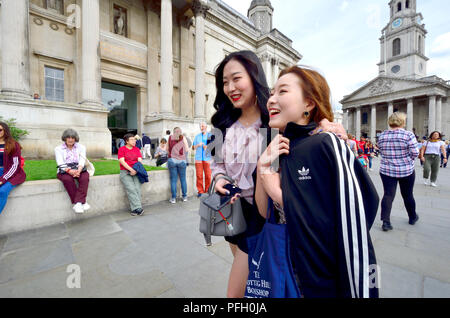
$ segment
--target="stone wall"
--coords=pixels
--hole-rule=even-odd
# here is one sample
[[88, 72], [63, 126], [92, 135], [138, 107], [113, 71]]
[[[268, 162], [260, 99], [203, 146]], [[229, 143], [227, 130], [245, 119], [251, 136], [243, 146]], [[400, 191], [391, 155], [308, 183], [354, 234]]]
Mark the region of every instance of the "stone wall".
[[[0, 217], [0, 235], [43, 227], [73, 220], [82, 219], [118, 211], [130, 212], [129, 202], [123, 188], [118, 175], [110, 175], [106, 176], [95, 176], [90, 180], [87, 201], [92, 208], [83, 214], [76, 214], [73, 210], [69, 197], [62, 184], [59, 180], [47, 180], [26, 182], [13, 190], [10, 194], [7, 204]], [[170, 191], [169, 170], [149, 172], [149, 183], [142, 184], [142, 202], [144, 207], [163, 201], [169, 200], [171, 196]], [[188, 196], [191, 197], [197, 193], [195, 182], [195, 167], [191, 164], [187, 169], [186, 176], [188, 188]], [[151, 213], [151, 206], [144, 210]], [[178, 181], [178, 191], [180, 196], [180, 186]]]

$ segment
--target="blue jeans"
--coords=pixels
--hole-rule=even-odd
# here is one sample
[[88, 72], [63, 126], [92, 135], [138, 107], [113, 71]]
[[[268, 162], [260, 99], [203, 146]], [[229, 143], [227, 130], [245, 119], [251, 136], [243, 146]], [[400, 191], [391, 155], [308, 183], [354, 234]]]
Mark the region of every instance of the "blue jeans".
[[168, 160], [168, 167], [170, 174], [170, 179], [172, 199], [176, 199], [177, 189], [177, 184], [178, 178], [180, 179], [182, 194], [183, 198], [187, 196], [186, 170], [186, 161], [181, 161], [170, 158]]
[[[16, 187], [9, 182], [5, 182], [7, 183], [1, 185], [0, 188], [0, 214], [1, 214], [7, 202], [7, 201], [10, 191]], [[0, 176], [2, 176], [4, 171], [4, 169], [2, 168], [0, 168]]]

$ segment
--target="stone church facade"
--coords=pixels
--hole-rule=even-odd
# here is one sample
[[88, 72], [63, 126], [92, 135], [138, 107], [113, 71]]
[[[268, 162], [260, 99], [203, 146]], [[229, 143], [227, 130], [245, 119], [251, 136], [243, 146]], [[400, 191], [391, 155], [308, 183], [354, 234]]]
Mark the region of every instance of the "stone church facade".
[[422, 14], [417, 12], [417, 0], [393, 0], [389, 2], [390, 12], [390, 20], [388, 24], [382, 31], [380, 42], [381, 60], [379, 64], [379, 75], [364, 86], [349, 95], [345, 96], [341, 102], [343, 111], [343, 119], [344, 127], [358, 138], [363, 135], [375, 141], [377, 135], [388, 128], [387, 119], [395, 111], [401, 111], [407, 114], [407, 120], [406, 129], [421, 137], [428, 136], [431, 132], [436, 130], [447, 134], [447, 140], [450, 134], [450, 82], [433, 75], [427, 75], [427, 63], [428, 59], [425, 55], [425, 41], [427, 32], [422, 22], [423, 18]]
[[1, 70], [0, 116], [16, 119], [19, 127], [26, 129], [31, 133], [21, 141], [26, 158], [52, 158], [54, 146], [59, 144], [62, 131], [70, 127], [79, 131], [81, 142], [87, 146], [89, 157], [110, 157], [112, 149], [112, 139], [121, 136], [128, 131], [135, 131], [139, 134], [145, 133], [156, 141], [169, 129], [179, 126], [191, 138], [198, 133], [198, 122], [209, 120], [214, 112], [213, 103], [215, 96], [215, 68], [226, 55], [236, 50], [253, 50], [261, 59], [269, 84], [273, 84], [281, 69], [297, 63], [302, 57], [292, 46], [292, 41], [272, 26], [273, 8], [269, 0], [253, 0], [245, 17], [221, 0], [0, 0]]

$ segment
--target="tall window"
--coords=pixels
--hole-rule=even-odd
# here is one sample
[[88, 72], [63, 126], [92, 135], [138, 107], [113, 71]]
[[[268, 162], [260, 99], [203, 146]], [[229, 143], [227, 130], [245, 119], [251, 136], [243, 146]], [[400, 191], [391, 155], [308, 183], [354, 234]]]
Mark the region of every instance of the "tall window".
[[55, 101], [59, 101], [64, 102], [64, 70], [54, 68], [45, 66], [45, 95], [47, 100]]
[[395, 56], [400, 55], [401, 49], [401, 42], [399, 38], [395, 38], [397, 39], [394, 39], [393, 44], [393, 56]]
[[418, 40], [418, 49], [419, 53], [423, 54], [422, 41], [422, 37], [423, 36], [419, 35]]
[[401, 11], [402, 9], [402, 4], [400, 1], [397, 5], [397, 12]]
[[406, 3], [405, 6], [407, 10], [410, 6], [410, 1], [408, 0], [406, 0]]

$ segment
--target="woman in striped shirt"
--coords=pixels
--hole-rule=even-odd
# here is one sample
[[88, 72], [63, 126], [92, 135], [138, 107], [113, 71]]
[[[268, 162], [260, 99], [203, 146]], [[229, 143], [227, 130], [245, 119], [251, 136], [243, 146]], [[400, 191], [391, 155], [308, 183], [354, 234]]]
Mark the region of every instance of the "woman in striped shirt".
[[383, 183], [384, 193], [381, 205], [381, 219], [383, 223], [382, 227], [383, 231], [393, 230], [390, 220], [390, 216], [392, 207], [392, 203], [395, 197], [397, 185], [399, 183], [401, 192], [409, 218], [409, 224], [414, 225], [419, 218], [416, 212], [416, 205], [413, 193], [413, 189], [415, 180], [414, 161], [419, 155], [416, 138], [413, 133], [404, 129], [406, 122], [406, 113], [396, 112], [389, 117], [388, 122], [390, 129], [383, 132], [378, 139], [378, 145], [382, 157], [380, 167], [380, 175]]

